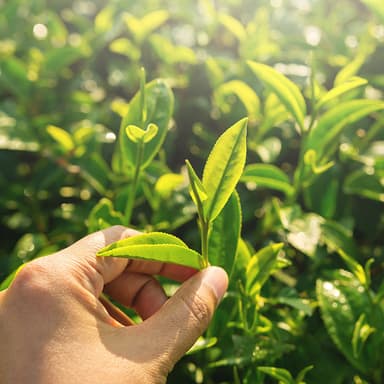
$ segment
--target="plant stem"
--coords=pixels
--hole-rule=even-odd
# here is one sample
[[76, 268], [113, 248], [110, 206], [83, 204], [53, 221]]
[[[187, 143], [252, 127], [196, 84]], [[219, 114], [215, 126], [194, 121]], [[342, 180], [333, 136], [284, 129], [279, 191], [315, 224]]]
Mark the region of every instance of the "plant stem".
[[130, 191], [128, 198], [126, 207], [125, 212], [126, 225], [129, 225], [131, 221], [132, 214], [138, 183], [139, 178], [141, 169], [141, 165], [144, 151], [144, 143], [140, 142], [142, 143], [138, 143], [137, 153], [136, 158], [136, 165]]
[[201, 251], [203, 258], [204, 263], [204, 267], [206, 267], [209, 265], [208, 250], [208, 243], [209, 227], [210, 227], [209, 223], [204, 221], [200, 217], [200, 224], [201, 244]]

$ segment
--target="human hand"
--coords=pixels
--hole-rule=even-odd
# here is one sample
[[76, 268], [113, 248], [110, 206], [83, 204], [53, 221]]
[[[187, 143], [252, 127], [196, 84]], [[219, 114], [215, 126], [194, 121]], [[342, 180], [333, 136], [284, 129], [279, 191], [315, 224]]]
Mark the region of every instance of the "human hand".
[[[217, 305], [226, 290], [228, 282], [224, 271], [216, 267], [210, 267], [200, 272], [184, 267], [168, 264], [119, 258], [100, 258], [95, 256], [98, 250], [117, 240], [134, 235], [135, 231], [119, 226], [115, 226], [88, 236], [56, 254], [34, 260], [21, 269], [10, 287], [0, 294], [0, 376], [2, 384], [62, 384], [110, 383], [115, 384], [139, 383], [144, 384], [165, 383], [169, 372], [207, 327]], [[123, 305], [133, 308], [144, 319], [142, 323], [134, 325], [127, 316], [110, 305], [101, 298], [103, 290]], [[162, 275], [183, 283], [174, 296], [169, 299], [153, 275]]]

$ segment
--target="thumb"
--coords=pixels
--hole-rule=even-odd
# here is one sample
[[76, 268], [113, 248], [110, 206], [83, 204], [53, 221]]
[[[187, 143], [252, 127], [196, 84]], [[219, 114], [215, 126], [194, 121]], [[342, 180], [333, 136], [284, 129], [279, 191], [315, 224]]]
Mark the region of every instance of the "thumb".
[[146, 335], [151, 341], [156, 340], [156, 348], [162, 364], [170, 371], [173, 366], [188, 350], [207, 327], [219, 302], [223, 296], [228, 286], [228, 277], [226, 273], [222, 268], [216, 267], [208, 267], [208, 268], [196, 274], [184, 283], [178, 290], [161, 308], [157, 313], [144, 322], [146, 329]]

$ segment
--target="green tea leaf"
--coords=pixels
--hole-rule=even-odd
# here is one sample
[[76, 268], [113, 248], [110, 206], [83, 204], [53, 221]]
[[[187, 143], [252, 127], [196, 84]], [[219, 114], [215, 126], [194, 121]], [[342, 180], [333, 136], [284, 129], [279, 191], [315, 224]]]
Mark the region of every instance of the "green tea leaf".
[[254, 183], [258, 186], [264, 187], [280, 191], [284, 193], [289, 196], [294, 192], [294, 188], [292, 186], [288, 177], [284, 172], [277, 167], [273, 165], [269, 164], [248, 164], [245, 168], [240, 180], [246, 183]]
[[158, 127], [156, 124], [150, 123], [145, 131], [144, 137], [143, 139], [144, 143], [148, 143], [153, 139], [154, 139], [158, 132]]
[[221, 13], [218, 17], [219, 22], [227, 28], [239, 41], [243, 41], [247, 37], [247, 33], [243, 25], [237, 19], [230, 15], [229, 14]]
[[110, 200], [106, 198], [102, 198], [93, 208], [89, 214], [87, 224], [90, 233], [101, 229], [107, 226], [116, 225], [123, 225], [124, 221], [123, 215], [119, 212], [115, 211], [113, 204]]
[[156, 135], [150, 142], [146, 143], [143, 154], [142, 168], [147, 167], [150, 163], [161, 147], [165, 139], [167, 133], [169, 122], [173, 112], [173, 108], [174, 98], [171, 90], [163, 80], [155, 80], [145, 85], [147, 114], [146, 115], [146, 120], [143, 125], [142, 119], [141, 100], [140, 91], [135, 95], [129, 104], [127, 113], [122, 120], [119, 138], [120, 150], [120, 171], [127, 174], [127, 169], [131, 169], [135, 167], [137, 148], [137, 144], [131, 141], [126, 134], [125, 129], [128, 125], [134, 125], [138, 127], [147, 126], [152, 123], [158, 127], [158, 131]]
[[144, 130], [134, 125], [128, 125], [126, 128], [126, 133], [128, 137], [132, 142], [137, 143], [147, 143], [151, 141], [156, 135], [158, 131], [158, 127], [154, 124], [150, 123], [152, 124], [149, 124], [146, 130]]
[[81, 47], [62, 46], [64, 47], [55, 48], [49, 51], [44, 57], [44, 61], [41, 69], [42, 73], [53, 74], [57, 74], [64, 69], [68, 67], [78, 60], [87, 55], [89, 53]]
[[349, 174], [345, 180], [343, 188], [345, 193], [348, 194], [358, 195], [362, 197], [381, 202], [384, 202], [384, 173], [382, 172], [381, 177], [379, 172], [376, 172], [372, 169], [367, 171], [363, 169], [359, 169]]
[[267, 246], [258, 251], [251, 259], [247, 267], [246, 274], [246, 289], [249, 294], [254, 295], [258, 295], [262, 287], [269, 277], [272, 272], [273, 272], [278, 260], [278, 255], [283, 246], [283, 243], [278, 243]]
[[213, 222], [209, 233], [208, 242], [208, 251], [210, 262], [213, 265], [219, 266], [226, 270], [228, 276], [231, 276], [240, 235], [241, 227], [241, 209], [239, 196], [235, 190], [220, 213]]
[[[207, 192], [206, 191], [201, 181], [197, 175], [196, 174], [192, 166], [188, 160], [186, 160], [186, 163], [187, 169], [190, 185], [189, 194], [190, 192], [191, 197], [198, 209], [203, 209], [202, 203], [208, 198]], [[203, 215], [203, 212], [200, 212], [201, 215]]]
[[141, 52], [139, 48], [132, 42], [129, 39], [125, 38], [118, 38], [111, 42], [109, 48], [112, 52], [129, 57], [130, 58], [134, 61], [138, 61], [139, 60], [141, 56]]
[[[353, 350], [352, 341], [355, 325], [362, 313], [370, 313], [372, 307], [368, 292], [352, 274], [346, 271], [340, 270], [334, 274], [334, 279], [330, 280], [318, 280], [316, 287], [317, 296], [319, 303], [323, 320], [329, 334], [336, 345], [353, 366], [363, 373], [366, 373], [373, 362], [369, 356], [363, 355], [357, 360]], [[372, 355], [376, 352], [372, 350]]]
[[326, 93], [316, 104], [315, 108], [318, 110], [324, 106], [331, 101], [348, 92], [364, 85], [368, 84], [366, 79], [359, 77], [355, 76], [348, 79], [343, 83], [337, 86]]
[[328, 247], [332, 252], [334, 251], [338, 252], [340, 250], [346, 254], [350, 257], [355, 260], [358, 258], [358, 250], [355, 240], [354, 242], [353, 231], [348, 229], [341, 224], [337, 222], [329, 220], [321, 222], [321, 233], [322, 240]]
[[286, 384], [295, 384], [295, 382], [292, 376], [288, 370], [280, 368], [274, 367], [261, 366], [257, 367], [257, 369], [262, 372], [280, 381], [279, 382], [279, 383]]
[[0, 62], [1, 79], [1, 83], [11, 90], [14, 94], [21, 98], [28, 98], [30, 94], [32, 87], [32, 82], [28, 79], [27, 72], [27, 67], [23, 61], [14, 57], [8, 59]]
[[200, 337], [195, 343], [188, 351], [186, 354], [186, 355], [190, 355], [203, 350], [210, 348], [215, 345], [217, 344], [218, 339], [215, 337], [210, 338], [206, 338]]
[[68, 132], [61, 128], [51, 125], [49, 125], [46, 129], [48, 134], [59, 144], [61, 148], [64, 152], [68, 152], [74, 149], [74, 144], [73, 140], [71, 136]]
[[247, 112], [248, 116], [250, 120], [255, 120], [260, 113], [260, 102], [259, 98], [254, 90], [248, 85], [245, 82], [237, 80], [233, 80], [222, 84], [215, 89], [214, 96], [215, 102], [220, 109], [225, 113], [230, 111], [230, 105], [226, 102], [226, 98], [231, 95], [236, 95], [241, 102], [244, 106]]
[[316, 151], [318, 160], [320, 160], [326, 150], [328, 155], [330, 154], [329, 148], [338, 138], [345, 126], [352, 124], [373, 113], [384, 109], [384, 102], [374, 100], [360, 99], [343, 102], [339, 104], [325, 113], [318, 121], [311, 131], [310, 131], [306, 145], [306, 151], [311, 149]]
[[304, 99], [297, 85], [282, 74], [276, 70], [266, 65], [250, 61], [247, 62], [247, 63], [255, 75], [259, 77], [265, 84], [268, 88], [272, 90], [296, 120], [302, 131], [305, 131], [304, 122], [304, 118], [306, 115], [306, 107]]
[[307, 373], [314, 368], [314, 365], [310, 365], [302, 369], [298, 374], [295, 381], [298, 384], [305, 384], [304, 381], [303, 381]]
[[181, 186], [185, 181], [184, 176], [180, 174], [170, 173], [168, 173], [161, 176], [160, 177], [157, 181], [154, 189], [157, 194], [163, 199], [169, 199], [173, 191]]
[[353, 332], [352, 342], [354, 358], [358, 359], [361, 354], [363, 347], [367, 340], [370, 335], [376, 331], [376, 329], [372, 327], [367, 323], [366, 318], [366, 314], [362, 313], [356, 323]]
[[132, 14], [126, 13], [123, 18], [125, 23], [127, 27], [133, 35], [136, 41], [141, 44], [147, 36], [162, 25], [167, 21], [169, 17], [169, 13], [165, 10], [157, 10], [152, 12], [147, 13], [143, 18], [139, 19], [133, 16]]
[[209, 197], [203, 202], [205, 219], [209, 222], [214, 220], [223, 208], [231, 195], [240, 177], [244, 167], [246, 158], [246, 137], [247, 119], [242, 119], [224, 132], [219, 138], [215, 144], [208, 158], [204, 168], [202, 183]]
[[371, 9], [371, 11], [377, 15], [382, 23], [384, 23], [384, 6], [382, 1], [380, 0], [362, 0], [362, 1], [367, 7]]
[[145, 134], [145, 131], [142, 129], [134, 125], [128, 125], [125, 130], [128, 137], [132, 142], [137, 143], [141, 142], [142, 141]]
[[98, 256], [105, 257], [109, 256], [114, 257], [118, 257], [133, 258], [171, 263], [187, 266], [198, 269], [202, 269], [205, 265], [201, 255], [197, 252], [191, 249], [180, 239], [172, 235], [159, 232], [150, 233], [133, 236], [129, 238], [120, 240], [104, 248], [98, 252]]

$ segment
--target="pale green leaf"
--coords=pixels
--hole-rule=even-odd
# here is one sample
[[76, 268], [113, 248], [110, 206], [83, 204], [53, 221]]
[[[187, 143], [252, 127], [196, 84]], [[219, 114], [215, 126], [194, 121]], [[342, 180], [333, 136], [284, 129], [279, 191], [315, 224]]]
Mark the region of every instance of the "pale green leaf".
[[171, 195], [173, 191], [181, 186], [184, 182], [184, 176], [179, 174], [172, 173], [169, 173], [162, 175], [157, 181], [154, 189], [157, 194], [161, 196], [161, 198], [166, 199], [170, 198]]
[[[190, 185], [189, 192], [193, 201], [198, 208], [199, 210], [203, 209], [202, 203], [208, 198], [208, 196], [204, 186], [194, 170], [192, 166], [189, 161], [190, 160], [186, 160], [186, 163], [189, 180]], [[199, 214], [203, 215], [203, 212], [199, 212]]]
[[109, 47], [110, 50], [115, 53], [126, 56], [130, 58], [135, 61], [139, 60], [141, 55], [140, 51], [129, 39], [125, 38], [119, 38], [111, 42], [111, 43]]
[[348, 92], [357, 88], [365, 85], [368, 83], [366, 79], [359, 77], [355, 76], [348, 79], [343, 83], [337, 86], [326, 93], [316, 104], [316, 109], [319, 109], [323, 107], [328, 103], [333, 100]]
[[214, 96], [215, 102], [220, 109], [225, 113], [230, 112], [230, 107], [226, 100], [228, 96], [232, 95], [236, 95], [242, 103], [247, 111], [248, 116], [250, 120], [255, 120], [259, 116], [260, 112], [260, 102], [259, 98], [253, 89], [248, 85], [244, 82], [239, 80], [233, 80], [222, 84], [215, 89]]
[[152, 12], [146, 13], [144, 17], [140, 19], [136, 18], [132, 14], [126, 13], [123, 18], [125, 23], [127, 27], [133, 35], [135, 39], [138, 43], [142, 43], [147, 36], [162, 25], [167, 21], [169, 17], [169, 13], [165, 10], [157, 10]]
[[362, 349], [367, 340], [370, 335], [376, 331], [376, 329], [370, 326], [367, 322], [365, 313], [362, 313], [356, 323], [353, 332], [352, 340], [353, 352], [355, 358], [358, 359], [362, 351]]
[[160, 80], [155, 80], [145, 85], [146, 103], [146, 121], [142, 122], [141, 95], [140, 91], [135, 95], [128, 105], [128, 111], [122, 120], [119, 138], [120, 152], [114, 157], [114, 162], [118, 171], [125, 173], [129, 173], [129, 169], [134, 169], [138, 147], [136, 143], [132, 142], [125, 133], [125, 129], [128, 125], [143, 126], [147, 126], [152, 123], [157, 125], [158, 131], [155, 137], [145, 145], [143, 153], [142, 169], [148, 166], [161, 147], [165, 139], [168, 129], [169, 122], [173, 112], [174, 99], [172, 91], [164, 81]]
[[49, 125], [46, 129], [48, 134], [56, 141], [65, 152], [68, 152], [74, 149], [74, 144], [73, 140], [71, 136], [68, 132], [63, 129], [53, 125]]
[[257, 369], [262, 372], [280, 381], [279, 382], [279, 383], [286, 384], [295, 384], [295, 382], [292, 376], [288, 370], [280, 368], [274, 367], [261, 366], [257, 367]]
[[367, 5], [367, 7], [371, 9], [371, 11], [377, 15], [382, 23], [384, 24], [384, 2], [383, 4], [382, 0], [362, 0], [363, 3]]
[[95, 31], [99, 33], [103, 33], [108, 32], [113, 25], [114, 23], [114, 7], [113, 7], [109, 5], [105, 7], [96, 15], [94, 23], [95, 25]]
[[134, 245], [118, 248], [98, 254], [98, 256], [105, 257], [121, 257], [133, 259], [138, 259], [168, 263], [176, 264], [186, 266], [197, 269], [201, 269], [205, 267], [202, 257], [199, 253], [189, 248], [172, 244], [144, 244], [142, 245]]
[[254, 183], [258, 188], [258, 186], [272, 189], [280, 191], [284, 193], [289, 196], [294, 192], [294, 189], [290, 182], [289, 178], [282, 170], [275, 166], [270, 164], [248, 164], [245, 168], [240, 180], [246, 183]]
[[185, 243], [176, 237], [168, 234], [157, 232], [143, 234], [124, 239], [114, 243], [102, 249], [97, 255], [101, 257], [121, 257], [146, 260], [177, 264], [187, 266], [198, 269], [202, 269], [205, 265], [201, 255], [197, 252], [187, 247]]
[[229, 31], [240, 41], [242, 41], [246, 39], [247, 35], [247, 33], [243, 25], [234, 17], [228, 14], [222, 13], [220, 13], [218, 17], [219, 22]]
[[153, 139], [154, 139], [158, 132], [158, 127], [156, 124], [150, 123], [145, 131], [144, 138], [143, 136], [143, 141], [144, 143], [148, 143]]
[[276, 70], [266, 65], [250, 61], [247, 62], [253, 72], [269, 89], [275, 93], [282, 103], [295, 119], [303, 132], [305, 130], [304, 123], [304, 119], [306, 115], [306, 107], [304, 99], [297, 85], [282, 74]]
[[231, 195], [240, 177], [244, 167], [246, 158], [246, 141], [247, 119], [242, 119], [224, 132], [219, 138], [215, 144], [208, 158], [204, 168], [202, 183], [209, 197], [204, 202], [204, 213], [206, 221], [213, 221], [221, 211]]
[[128, 137], [132, 142], [137, 143], [141, 142], [142, 141], [145, 134], [145, 131], [142, 129], [134, 125], [128, 125], [125, 130]]

